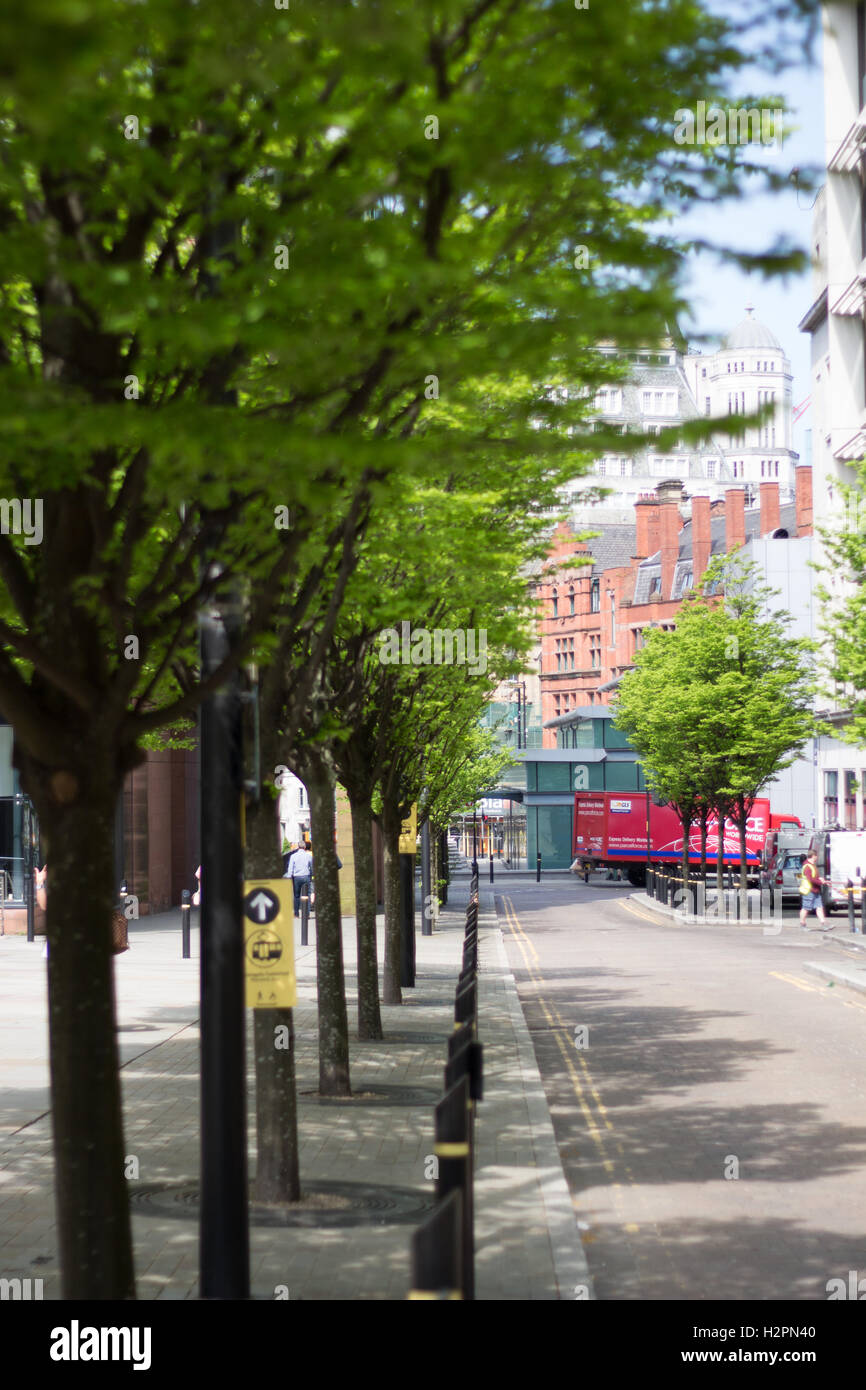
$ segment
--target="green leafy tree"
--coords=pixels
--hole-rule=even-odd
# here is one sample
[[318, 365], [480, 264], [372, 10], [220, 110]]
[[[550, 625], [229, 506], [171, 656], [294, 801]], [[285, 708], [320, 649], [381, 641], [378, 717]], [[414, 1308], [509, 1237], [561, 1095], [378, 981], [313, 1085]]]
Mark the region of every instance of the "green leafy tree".
[[[810, 642], [792, 638], [786, 628], [791, 616], [781, 610], [769, 611], [772, 592], [758, 581], [756, 568], [736, 552], [712, 561], [695, 596], [682, 604], [673, 633], [653, 632], [620, 686], [616, 719], [646, 764], [646, 776], [657, 791], [678, 808], [687, 842], [688, 828], [702, 806], [712, 807], [718, 815], [720, 851], [716, 859], [720, 876], [724, 818], [728, 813], [739, 827], [741, 887], [747, 888], [746, 828], [755, 800], [766, 783], [794, 761], [813, 729]], [[683, 877], [687, 876], [686, 851], [683, 847]]]

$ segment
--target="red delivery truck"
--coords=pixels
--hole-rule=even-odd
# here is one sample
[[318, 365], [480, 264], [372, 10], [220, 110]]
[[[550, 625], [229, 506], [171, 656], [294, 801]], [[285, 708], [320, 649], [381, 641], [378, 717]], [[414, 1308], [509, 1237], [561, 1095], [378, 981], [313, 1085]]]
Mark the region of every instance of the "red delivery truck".
[[[647, 793], [577, 792], [575, 796], [573, 850], [575, 858], [595, 864], [626, 869], [630, 881], [637, 886], [643, 886], [648, 855], [653, 863], [682, 863], [683, 830], [676, 812], [670, 805], [657, 805]], [[783, 825], [801, 826], [796, 816], [773, 814], [767, 797], [755, 800], [746, 828], [747, 863], [758, 873], [765, 837], [770, 829]], [[740, 863], [739, 830], [733, 821], [724, 822], [722, 854], [724, 866], [738, 867]], [[715, 871], [718, 849], [718, 820], [714, 815], [709, 821], [707, 833], [707, 865]], [[689, 863], [700, 866], [700, 825], [692, 824], [689, 837]]]

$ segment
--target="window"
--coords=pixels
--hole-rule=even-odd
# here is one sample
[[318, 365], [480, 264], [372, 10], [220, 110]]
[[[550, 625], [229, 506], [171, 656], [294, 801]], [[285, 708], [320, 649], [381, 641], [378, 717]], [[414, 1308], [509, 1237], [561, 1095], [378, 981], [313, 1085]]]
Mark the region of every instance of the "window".
[[705, 397], [705, 408], [704, 412], [706, 416], [709, 416], [711, 412], [711, 397]]
[[775, 477], [779, 478], [779, 464], [778, 460], [774, 462]]
[[575, 598], [573, 585], [569, 587], [569, 615], [575, 615]]
[[702, 374], [702, 378], [706, 378], [707, 374], [707, 370], [705, 366], [704, 368], [703, 366], [701, 376]]
[[643, 414], [662, 415], [677, 415], [677, 392], [673, 390], [641, 390], [641, 410]]
[[716, 475], [716, 460], [708, 460], [706, 466], [706, 474], [707, 478], [714, 478]]
[[598, 578], [591, 579], [591, 612], [600, 612], [600, 582]]
[[569, 653], [569, 666], [571, 670], [575, 670], [575, 638], [571, 636], [568, 640]]
[[553, 617], [558, 617], [558, 595], [556, 590], [554, 589], [552, 593], [552, 609]]
[[616, 602], [614, 592], [609, 592], [610, 616], [610, 621], [611, 633], [610, 642], [611, 646], [615, 645], [616, 637]]
[[590, 663], [591, 669], [600, 669], [601, 641], [600, 634], [591, 634], [589, 639], [590, 651]]
[[845, 771], [844, 776], [845, 798], [845, 813], [844, 826], [846, 830], [855, 830], [857, 826], [857, 777], [855, 771]]
[[611, 414], [619, 414], [622, 409], [622, 388], [604, 387], [599, 389], [595, 397], [594, 408], [599, 412]]
[[824, 771], [824, 818], [825, 824], [832, 824], [837, 822], [839, 818], [838, 797], [838, 773], [834, 771]]

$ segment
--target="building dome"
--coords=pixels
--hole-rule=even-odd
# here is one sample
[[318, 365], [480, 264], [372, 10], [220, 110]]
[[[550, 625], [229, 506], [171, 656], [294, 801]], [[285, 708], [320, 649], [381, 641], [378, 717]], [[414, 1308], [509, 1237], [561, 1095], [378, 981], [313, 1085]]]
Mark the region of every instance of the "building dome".
[[753, 318], [753, 305], [746, 305], [747, 317], [731, 331], [724, 341], [722, 351], [734, 351], [748, 349], [768, 349], [783, 351], [780, 344], [773, 333], [764, 325]]

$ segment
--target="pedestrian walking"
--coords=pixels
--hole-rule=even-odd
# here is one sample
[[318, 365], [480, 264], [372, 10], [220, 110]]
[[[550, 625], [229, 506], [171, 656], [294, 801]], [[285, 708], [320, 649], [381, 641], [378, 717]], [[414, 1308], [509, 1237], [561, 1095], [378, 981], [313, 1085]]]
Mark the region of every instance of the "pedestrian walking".
[[813, 849], [807, 856], [803, 866], [800, 884], [801, 902], [800, 925], [805, 930], [807, 913], [814, 910], [823, 926], [820, 930], [832, 930], [833, 924], [826, 921], [821, 892], [824, 881], [817, 872], [817, 852]]
[[301, 899], [305, 886], [308, 896], [310, 890], [313, 858], [311, 852], [298, 842], [293, 848], [284, 877], [291, 879], [294, 893], [294, 914], [299, 915]]

